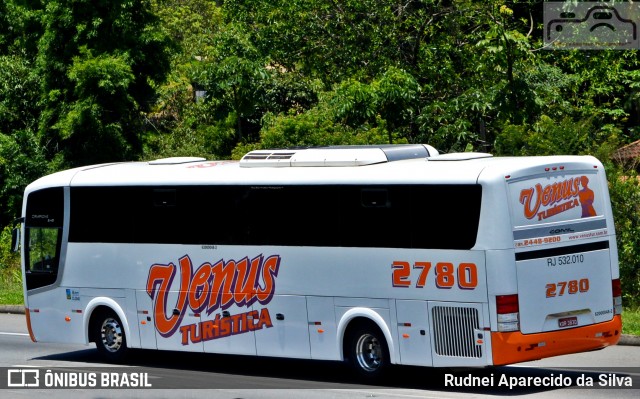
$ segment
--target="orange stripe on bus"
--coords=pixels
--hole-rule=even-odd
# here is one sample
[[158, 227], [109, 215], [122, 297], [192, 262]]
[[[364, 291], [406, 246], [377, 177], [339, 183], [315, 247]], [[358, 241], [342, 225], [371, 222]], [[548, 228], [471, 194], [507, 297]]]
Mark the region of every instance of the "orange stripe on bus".
[[25, 313], [27, 326], [30, 337], [33, 342], [37, 342], [35, 338], [35, 336], [32, 329], [30, 317], [30, 312], [29, 308], [25, 308]]
[[609, 346], [614, 345], [620, 340], [622, 327], [621, 316], [617, 314], [611, 321], [587, 326], [558, 331], [524, 335], [520, 332], [491, 332], [493, 361], [493, 365], [504, 365], [561, 355], [603, 348]]

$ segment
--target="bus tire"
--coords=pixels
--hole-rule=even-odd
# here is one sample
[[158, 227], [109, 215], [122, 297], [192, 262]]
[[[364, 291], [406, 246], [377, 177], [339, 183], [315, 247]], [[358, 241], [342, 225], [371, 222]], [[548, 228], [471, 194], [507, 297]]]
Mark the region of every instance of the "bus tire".
[[384, 374], [390, 363], [390, 357], [387, 343], [385, 338], [378, 326], [371, 322], [360, 323], [353, 328], [348, 335], [347, 360], [357, 377], [363, 380], [370, 382], [381, 378]]
[[117, 363], [124, 360], [128, 351], [125, 331], [121, 321], [114, 311], [110, 309], [99, 310], [92, 323], [93, 335], [97, 349], [101, 356], [109, 362]]

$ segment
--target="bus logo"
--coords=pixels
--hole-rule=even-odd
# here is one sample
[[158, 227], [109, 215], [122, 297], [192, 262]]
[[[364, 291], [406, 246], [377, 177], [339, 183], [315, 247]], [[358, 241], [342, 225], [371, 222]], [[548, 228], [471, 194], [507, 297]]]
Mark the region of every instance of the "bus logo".
[[[210, 315], [217, 310], [223, 311], [233, 305], [249, 308], [255, 303], [266, 305], [271, 301], [275, 292], [275, 284], [279, 269], [281, 259], [279, 255], [272, 255], [265, 258], [262, 254], [251, 259], [246, 257], [238, 261], [221, 259], [213, 263], [203, 263], [194, 271], [192, 260], [186, 255], [179, 259], [178, 266], [172, 263], [152, 265], [149, 271], [146, 290], [153, 302], [155, 328], [162, 337], [170, 337], [180, 328], [183, 335], [183, 345], [188, 343], [187, 337], [196, 333], [209, 326], [206, 321], [199, 326], [194, 325], [179, 327], [188, 309], [196, 314], [205, 313]], [[236, 326], [228, 326], [233, 335], [272, 326], [267, 308], [260, 311], [252, 311], [239, 318], [233, 316], [230, 320], [244, 320], [245, 329], [240, 329]], [[179, 293], [176, 302], [170, 304], [168, 296], [170, 291]], [[180, 282], [178, 287], [172, 287], [176, 273], [180, 273]], [[210, 334], [209, 339], [220, 338], [228, 334]], [[246, 322], [247, 319], [256, 320], [251, 329]], [[215, 320], [220, 322], [219, 314]], [[204, 337], [198, 336], [196, 340]]]
[[597, 214], [593, 205], [595, 199], [595, 195], [593, 190], [589, 188], [589, 179], [586, 175], [565, 180], [544, 186], [539, 183], [533, 187], [521, 190], [519, 200], [523, 207], [524, 215], [528, 220], [537, 217], [538, 222], [544, 220], [574, 208], [581, 207], [581, 218], [596, 216]]

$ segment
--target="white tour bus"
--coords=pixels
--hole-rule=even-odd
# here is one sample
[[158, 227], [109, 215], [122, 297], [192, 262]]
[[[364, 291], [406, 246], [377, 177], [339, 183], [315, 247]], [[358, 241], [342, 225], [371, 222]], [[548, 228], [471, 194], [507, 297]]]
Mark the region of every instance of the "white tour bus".
[[102, 164], [60, 172], [39, 179], [26, 189], [22, 214], [22, 254], [26, 317], [33, 342], [96, 343], [98, 350], [112, 361], [120, 360], [128, 348], [134, 348], [348, 361], [362, 376], [377, 376], [390, 364], [445, 367], [501, 365], [616, 345], [621, 333], [621, 294], [614, 226], [603, 165], [591, 156], [571, 156], [495, 158], [488, 154], [466, 153], [441, 155], [428, 145], [387, 145], [252, 151], [240, 161], [208, 161], [198, 158], [171, 158], [148, 162]]

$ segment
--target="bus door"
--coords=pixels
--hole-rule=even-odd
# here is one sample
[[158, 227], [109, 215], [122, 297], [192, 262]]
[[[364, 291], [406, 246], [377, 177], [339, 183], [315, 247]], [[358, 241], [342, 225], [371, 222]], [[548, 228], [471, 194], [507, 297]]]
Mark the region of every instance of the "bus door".
[[598, 168], [581, 172], [546, 174], [516, 180], [508, 183], [513, 224], [520, 324], [520, 331], [525, 334], [562, 330], [611, 320], [613, 316], [610, 232], [614, 227], [607, 224], [606, 212], [609, 208], [604, 178], [599, 175]]

